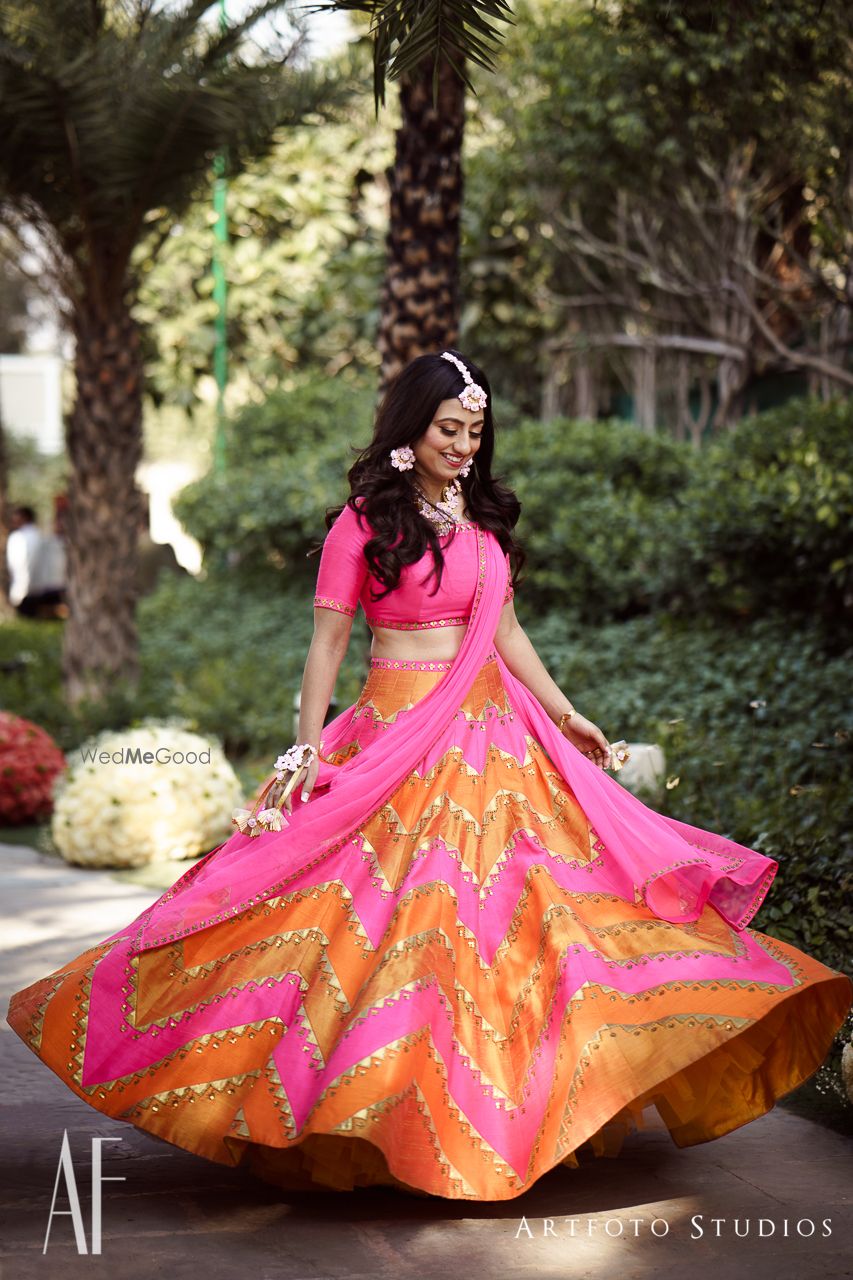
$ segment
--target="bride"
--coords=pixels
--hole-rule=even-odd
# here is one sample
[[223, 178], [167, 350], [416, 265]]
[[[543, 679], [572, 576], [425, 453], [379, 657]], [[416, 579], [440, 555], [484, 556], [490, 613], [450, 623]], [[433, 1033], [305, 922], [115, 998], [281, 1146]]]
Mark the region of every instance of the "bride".
[[[28, 1046], [88, 1105], [208, 1159], [245, 1167], [280, 1187], [345, 1189], [378, 1183], [452, 1199], [501, 1200], [517, 1197], [560, 1163], [577, 1168], [580, 1149], [613, 1155], [653, 1104], [679, 1147], [711, 1140], [757, 1118], [819, 1069], [853, 1002], [851, 979], [749, 925], [779, 869], [775, 861], [729, 839], [654, 812], [606, 772], [622, 760], [599, 727], [580, 713], [553, 681], [516, 618], [512, 599], [524, 554], [513, 535], [521, 504], [491, 470], [497, 440], [485, 372], [453, 350], [416, 358], [396, 377], [378, 411], [372, 440], [349, 469], [350, 498], [328, 516], [314, 599], [315, 631], [305, 664], [297, 741], [280, 755], [249, 810], [237, 810], [232, 837], [197, 861], [164, 895], [118, 932], [12, 997], [7, 1021]], [[369, 670], [356, 703], [323, 725], [359, 604], [373, 633]]]

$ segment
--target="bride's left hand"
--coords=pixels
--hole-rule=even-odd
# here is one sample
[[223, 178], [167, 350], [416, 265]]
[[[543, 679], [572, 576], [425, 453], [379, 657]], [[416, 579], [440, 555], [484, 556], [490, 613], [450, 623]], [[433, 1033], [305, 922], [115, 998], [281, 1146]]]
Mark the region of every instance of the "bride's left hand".
[[600, 768], [605, 769], [610, 766], [611, 752], [610, 745], [602, 731], [592, 722], [577, 712], [565, 723], [563, 734], [567, 739]]

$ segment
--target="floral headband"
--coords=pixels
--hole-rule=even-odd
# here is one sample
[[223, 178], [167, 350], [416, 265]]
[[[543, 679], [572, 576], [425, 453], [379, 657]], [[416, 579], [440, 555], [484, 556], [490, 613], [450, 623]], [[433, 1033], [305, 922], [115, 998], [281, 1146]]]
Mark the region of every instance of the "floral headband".
[[487, 395], [483, 388], [474, 382], [469, 371], [462, 361], [450, 352], [445, 351], [441, 353], [441, 357], [451, 362], [459, 369], [466, 383], [464, 390], [457, 397], [465, 409], [474, 412], [484, 408], [487, 403]]

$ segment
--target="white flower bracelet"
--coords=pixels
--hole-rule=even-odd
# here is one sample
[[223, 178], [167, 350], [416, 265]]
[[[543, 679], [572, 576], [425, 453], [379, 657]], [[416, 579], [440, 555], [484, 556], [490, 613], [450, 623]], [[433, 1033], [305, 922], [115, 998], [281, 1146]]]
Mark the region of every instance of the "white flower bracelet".
[[[302, 768], [306, 762], [310, 764], [317, 754], [317, 749], [312, 743], [295, 744], [275, 760], [276, 779], [282, 781], [286, 772], [295, 772]], [[304, 759], [306, 751], [308, 755], [308, 760]]]

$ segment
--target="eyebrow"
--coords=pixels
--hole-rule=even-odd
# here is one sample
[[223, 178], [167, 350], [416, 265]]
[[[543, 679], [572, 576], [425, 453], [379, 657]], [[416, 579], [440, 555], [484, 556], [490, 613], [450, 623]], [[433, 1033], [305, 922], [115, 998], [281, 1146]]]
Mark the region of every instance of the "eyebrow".
[[[437, 419], [437, 422], [447, 422], [447, 421], [456, 423], [460, 425], [465, 425], [463, 420], [458, 419], [449, 415]], [[484, 425], [484, 420], [482, 419], [470, 424], [472, 426], [480, 426]]]

